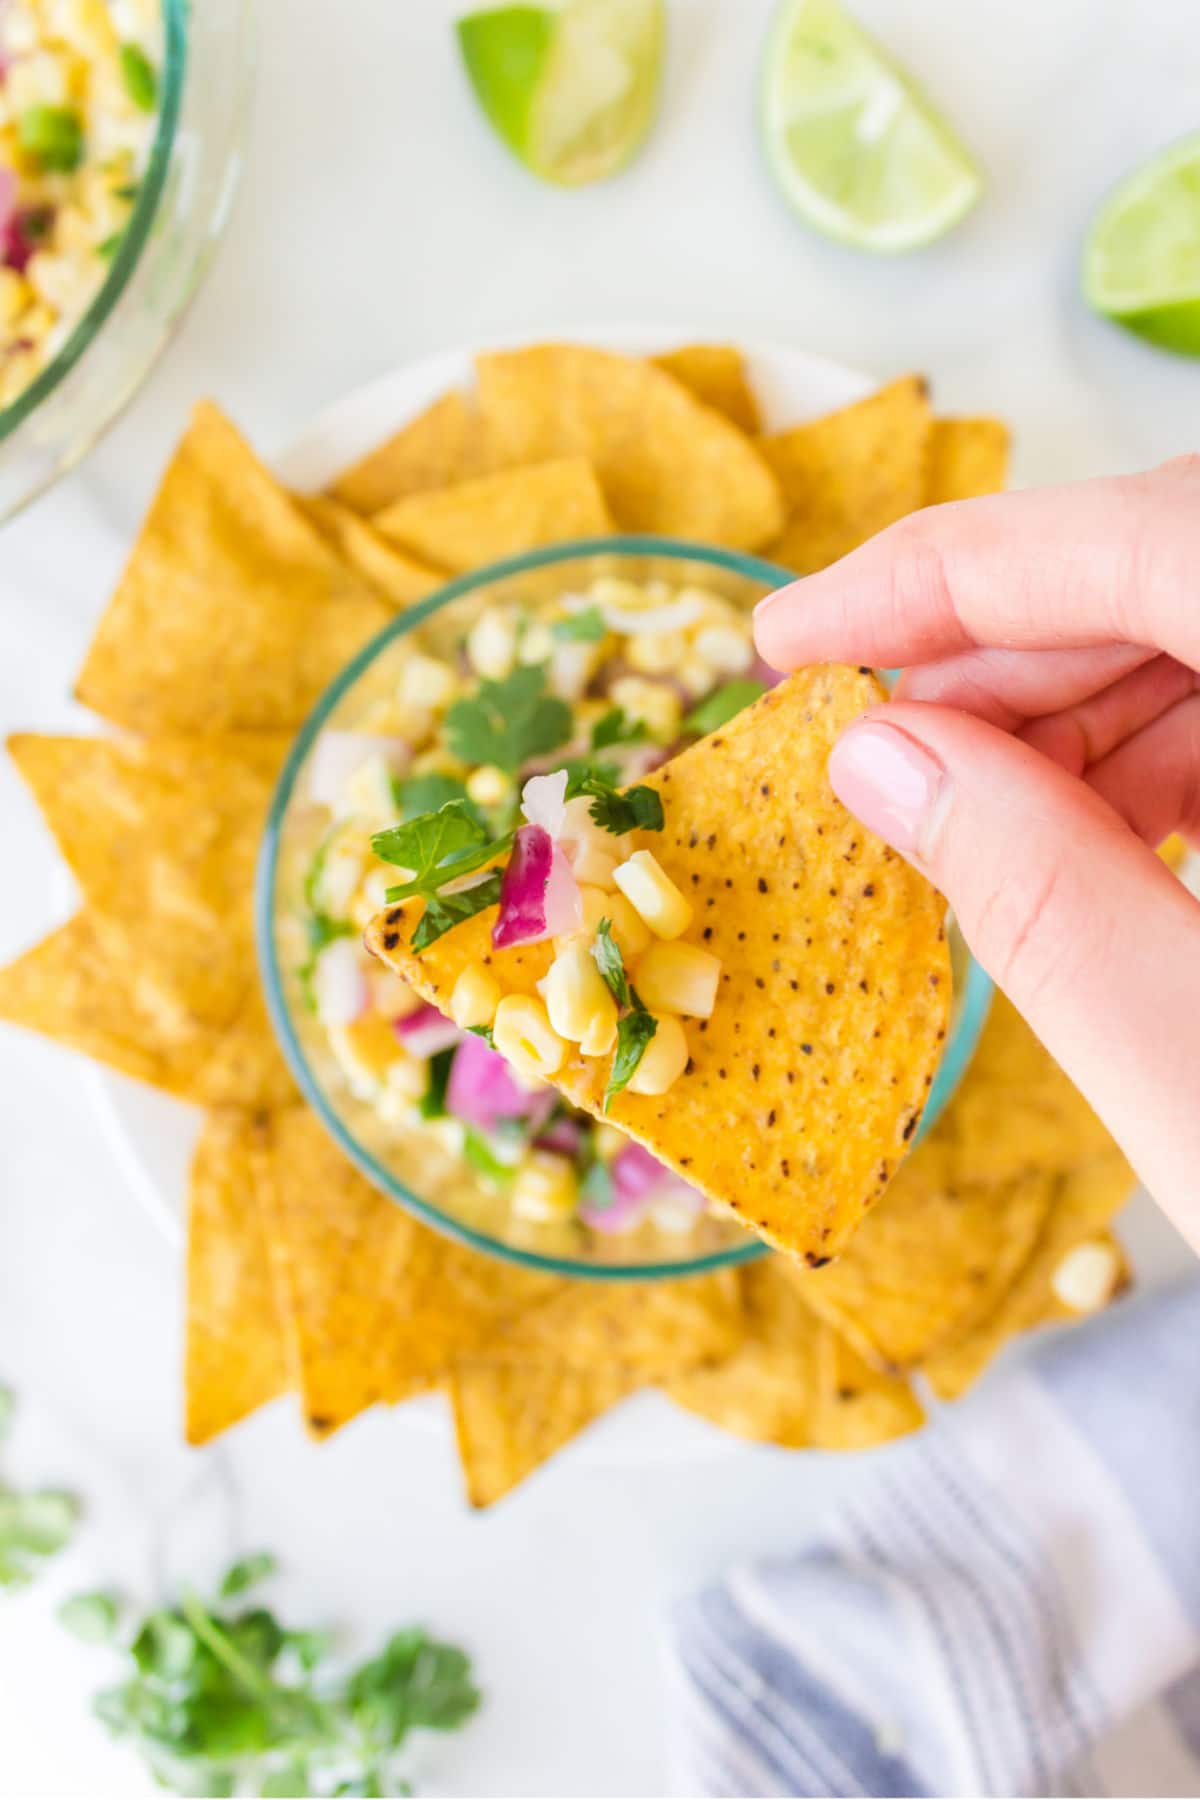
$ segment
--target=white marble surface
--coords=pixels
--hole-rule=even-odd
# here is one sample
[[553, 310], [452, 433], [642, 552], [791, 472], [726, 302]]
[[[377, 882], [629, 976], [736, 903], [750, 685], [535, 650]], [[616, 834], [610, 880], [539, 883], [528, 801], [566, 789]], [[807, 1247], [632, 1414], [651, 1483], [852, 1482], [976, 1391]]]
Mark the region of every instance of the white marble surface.
[[[1189, 0], [974, 0], [859, 0], [955, 115], [990, 173], [981, 210], [944, 245], [897, 265], [862, 260], [807, 237], [777, 202], [762, 170], [752, 128], [755, 65], [767, 7], [761, 0], [677, 0], [664, 118], [645, 156], [618, 184], [577, 195], [539, 189], [486, 138], [455, 67], [449, 0], [264, 0], [261, 80], [247, 184], [219, 264], [172, 349], [126, 419], [82, 471], [0, 537], [0, 726], [69, 724], [68, 684], [157, 471], [194, 396], [215, 393], [266, 449], [285, 442], [315, 409], [392, 363], [465, 337], [596, 320], [694, 321], [718, 336], [752, 333], [792, 341], [886, 375], [914, 365], [929, 371], [944, 407], [1002, 409], [1017, 425], [1020, 478], [1033, 481], [1129, 467], [1197, 446], [1200, 368], [1156, 357], [1085, 315], [1075, 297], [1079, 236], [1097, 196], [1143, 152], [1195, 125], [1196, 10]], [[438, 1747], [426, 1789], [460, 1793], [631, 1794], [660, 1791], [664, 1780], [657, 1631], [663, 1600], [736, 1554], [779, 1546], [858, 1469], [738, 1448], [685, 1467], [619, 1468], [570, 1456], [489, 1519], [467, 1516], [445, 1442], [389, 1416], [366, 1417], [319, 1451], [304, 1441], [285, 1407], [253, 1420], [213, 1456], [178, 1449], [179, 1270], [175, 1254], [131, 1202], [85, 1103], [78, 1069], [50, 1047], [0, 1035], [0, 1369], [24, 1401], [6, 1473], [77, 1485], [93, 1503], [77, 1548], [42, 1588], [0, 1607], [0, 1793], [149, 1792], [137, 1766], [88, 1723], [85, 1696], [104, 1674], [104, 1658], [63, 1642], [50, 1603], [64, 1587], [105, 1580], [152, 1584], [166, 1531], [171, 1561], [195, 1569], [230, 1545], [277, 1547], [289, 1570], [282, 1605], [371, 1634], [413, 1616], [461, 1636], [476, 1652], [490, 1704], [470, 1733]], [[51, 905], [53, 855], [8, 768], [0, 770], [0, 955], [14, 952], [41, 931]], [[1152, 1270], [1178, 1258], [1169, 1233], [1146, 1212], [1138, 1232]]]

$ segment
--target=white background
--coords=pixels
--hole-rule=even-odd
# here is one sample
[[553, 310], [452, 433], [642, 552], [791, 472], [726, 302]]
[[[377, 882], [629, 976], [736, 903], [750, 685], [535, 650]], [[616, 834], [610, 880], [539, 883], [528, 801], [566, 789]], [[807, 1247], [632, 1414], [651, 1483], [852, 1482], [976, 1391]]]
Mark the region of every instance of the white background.
[[[395, 363], [463, 338], [597, 320], [688, 321], [719, 337], [753, 334], [789, 341], [887, 376], [915, 366], [930, 372], [943, 408], [1004, 411], [1018, 431], [1018, 478], [1032, 482], [1127, 468], [1198, 446], [1200, 366], [1155, 356], [1085, 314], [1076, 298], [1079, 243], [1089, 212], [1108, 185], [1145, 152], [1200, 123], [1195, 82], [1200, 21], [1190, 0], [922, 0], [861, 0], [860, 7], [952, 113], [989, 172], [980, 210], [944, 245], [895, 265], [861, 259], [808, 237], [774, 197], [754, 139], [754, 71], [768, 8], [758, 0], [676, 0], [663, 118], [642, 160], [614, 185], [572, 195], [539, 188], [487, 138], [457, 70], [447, 0], [264, 0], [261, 77], [245, 189], [218, 265], [173, 348], [126, 418], [83, 469], [0, 538], [0, 726], [49, 728], [72, 722], [67, 688], [155, 478], [197, 395], [214, 394], [269, 454], [320, 407]], [[87, 1721], [86, 1694], [109, 1673], [103, 1655], [63, 1642], [50, 1603], [65, 1588], [115, 1579], [148, 1592], [161, 1556], [195, 1574], [228, 1547], [274, 1546], [291, 1572], [278, 1597], [300, 1624], [341, 1619], [366, 1641], [394, 1623], [424, 1618], [475, 1651], [489, 1706], [467, 1735], [435, 1746], [427, 1792], [648, 1794], [664, 1784], [659, 1625], [668, 1599], [736, 1555], [789, 1546], [801, 1522], [862, 1467], [734, 1448], [682, 1466], [628, 1468], [570, 1455], [489, 1518], [467, 1516], [446, 1441], [385, 1414], [362, 1419], [321, 1450], [306, 1444], [285, 1405], [249, 1422], [214, 1455], [178, 1449], [180, 1277], [176, 1256], [129, 1199], [66, 1055], [7, 1032], [0, 1039], [0, 1371], [23, 1399], [6, 1474], [68, 1483], [92, 1500], [79, 1545], [38, 1591], [0, 1604], [0, 1792], [130, 1794], [144, 1785], [139, 1768]], [[54, 857], [15, 776], [0, 769], [0, 956], [17, 952], [46, 926]], [[1171, 1261], [1170, 1234], [1151, 1222], [1144, 1235], [1152, 1266]]]

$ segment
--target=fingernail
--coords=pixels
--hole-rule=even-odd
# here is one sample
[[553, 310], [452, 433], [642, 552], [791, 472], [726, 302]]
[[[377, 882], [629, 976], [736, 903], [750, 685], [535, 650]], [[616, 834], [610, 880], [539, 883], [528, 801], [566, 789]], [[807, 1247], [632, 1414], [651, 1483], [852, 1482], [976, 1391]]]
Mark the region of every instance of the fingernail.
[[849, 810], [896, 849], [906, 853], [918, 848], [924, 826], [938, 802], [946, 780], [946, 770], [926, 748], [894, 726], [878, 721], [868, 721], [850, 726], [834, 746], [827, 768], [836, 795]]
[[756, 604], [753, 610], [753, 615], [756, 619], [774, 605], [783, 595], [792, 591], [799, 584], [792, 582], [786, 586], [775, 590], [767, 595]]

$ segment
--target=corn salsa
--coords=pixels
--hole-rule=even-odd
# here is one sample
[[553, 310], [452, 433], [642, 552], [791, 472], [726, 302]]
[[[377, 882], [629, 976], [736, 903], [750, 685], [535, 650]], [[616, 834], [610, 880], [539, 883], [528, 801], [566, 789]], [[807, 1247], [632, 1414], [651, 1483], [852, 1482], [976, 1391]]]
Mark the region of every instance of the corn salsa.
[[[754, 700], [773, 678], [755, 659], [748, 616], [707, 588], [604, 577], [535, 605], [495, 601], [438, 653], [407, 643], [387, 687], [318, 738], [308, 765], [309, 800], [326, 818], [305, 872], [292, 971], [349, 1093], [404, 1144], [416, 1126], [462, 1160], [516, 1221], [615, 1235], [642, 1229], [690, 1232], [709, 1208], [705, 1198], [613, 1127], [567, 1105], [547, 1083], [570, 1053], [607, 1059], [611, 1091], [665, 1094], [688, 1064], [688, 1031], [713, 1013], [721, 965], [692, 934], [692, 907], [642, 843], [662, 826], [661, 802], [638, 779]], [[365, 951], [361, 932], [385, 905], [412, 892], [427, 896], [421, 929], [435, 937], [469, 914], [499, 904], [494, 944], [552, 941], [555, 955], [537, 994], [504, 994], [483, 960], [463, 969], [444, 1018]]]
[[0, 407], [11, 404], [57, 354], [98, 293], [133, 210], [154, 137], [162, 47], [160, 0], [0, 0]]

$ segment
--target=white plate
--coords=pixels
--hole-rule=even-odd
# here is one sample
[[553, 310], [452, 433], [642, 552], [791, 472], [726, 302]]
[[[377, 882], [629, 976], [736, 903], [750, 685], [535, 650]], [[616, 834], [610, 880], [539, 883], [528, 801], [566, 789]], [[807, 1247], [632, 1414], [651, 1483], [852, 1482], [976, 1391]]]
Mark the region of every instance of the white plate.
[[[107, 1138], [134, 1195], [172, 1241], [182, 1246], [188, 1168], [201, 1117], [195, 1108], [94, 1065], [85, 1076]], [[449, 388], [471, 383], [474, 345], [444, 351], [392, 371], [325, 410], [274, 462], [281, 479], [299, 490], [317, 488]], [[861, 373], [780, 343], [752, 342], [745, 346], [750, 378], [771, 429], [816, 416], [862, 397], [875, 385]], [[668, 1461], [735, 1448], [734, 1440], [679, 1411], [656, 1395], [643, 1395], [587, 1433], [576, 1454], [613, 1463]], [[644, 355], [707, 338], [713, 334], [630, 325], [564, 332], [562, 338]], [[423, 1402], [407, 1405], [398, 1415], [414, 1424], [447, 1429], [442, 1406]], [[1154, 1272], [1176, 1260], [1163, 1249], [1161, 1226], [1148, 1219]], [[541, 334], [505, 339], [486, 347], [506, 347], [545, 338]]]

